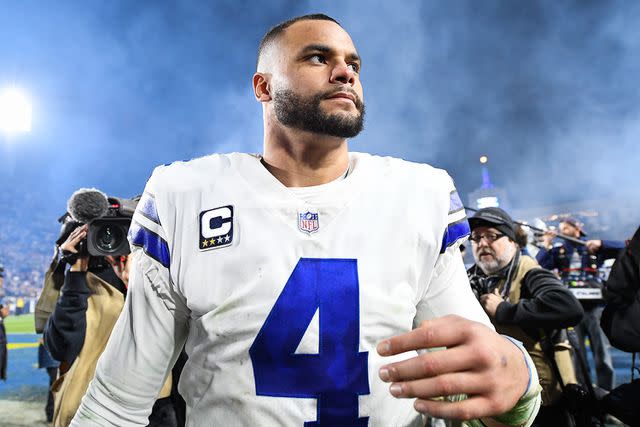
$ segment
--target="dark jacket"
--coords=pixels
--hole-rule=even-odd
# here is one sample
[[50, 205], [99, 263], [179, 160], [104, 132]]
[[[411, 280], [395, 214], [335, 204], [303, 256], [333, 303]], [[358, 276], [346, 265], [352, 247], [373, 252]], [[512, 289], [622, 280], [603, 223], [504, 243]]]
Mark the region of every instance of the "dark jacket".
[[553, 273], [540, 267], [529, 271], [524, 277], [521, 289], [521, 298], [515, 305], [505, 300], [496, 308], [495, 323], [517, 325], [529, 333], [541, 329], [559, 329], [577, 325], [580, 321], [584, 313], [579, 302], [562, 284]]
[[0, 380], [6, 380], [7, 364], [7, 355], [8, 357], [6, 331], [3, 320], [0, 318]]
[[47, 350], [43, 343], [40, 343], [38, 347], [38, 367], [42, 369], [47, 368], [55, 368], [59, 367], [60, 363], [59, 361], [55, 360]]
[[602, 245], [599, 251], [594, 254], [589, 254], [586, 246], [563, 240], [561, 245], [555, 246], [549, 250], [542, 247], [536, 255], [536, 259], [541, 267], [550, 270], [557, 269], [561, 277], [567, 277], [571, 258], [576, 250], [580, 256], [583, 279], [591, 277], [597, 277], [598, 273], [597, 269], [601, 267], [606, 259], [616, 258], [624, 247], [624, 242], [608, 240], [602, 240]]
[[[524, 276], [522, 280], [519, 300], [515, 303], [504, 301], [498, 305], [494, 321], [495, 324], [518, 326], [533, 338], [538, 339], [541, 329], [550, 330], [566, 328], [578, 324], [582, 318], [584, 312], [579, 302], [554, 274], [542, 268], [532, 268]], [[469, 271], [481, 276], [486, 276], [481, 269], [474, 265]], [[505, 276], [508, 266], [496, 274], [497, 277]], [[520, 255], [521, 259], [525, 257]]]
[[[43, 337], [46, 348], [54, 359], [65, 363], [67, 367], [71, 366], [78, 356], [84, 344], [87, 327], [86, 315], [90, 293], [85, 272], [74, 272], [68, 271], [65, 276], [59, 299], [53, 312], [47, 321]], [[172, 396], [159, 399], [155, 402], [149, 421], [149, 426], [158, 427], [170, 427], [181, 426], [185, 425], [184, 401], [177, 391], [177, 387], [172, 390]], [[115, 274], [112, 268], [108, 268], [94, 273], [99, 277], [126, 295], [126, 288], [122, 282]], [[178, 371], [174, 367], [172, 384], [177, 383], [182, 365]]]
[[[64, 284], [61, 289], [61, 293], [54, 310], [46, 324], [43, 337], [46, 348], [55, 360], [71, 365], [82, 349], [86, 332], [86, 313], [88, 305], [89, 291], [86, 281], [86, 273], [68, 271], [64, 278]], [[110, 267], [95, 274], [114, 286], [124, 294], [126, 289]]]
[[633, 352], [640, 352], [640, 228], [638, 228], [626, 249], [613, 265], [609, 278], [606, 283], [606, 291], [605, 298], [606, 306], [602, 315], [601, 324], [603, 330], [609, 339], [612, 345], [624, 351]]

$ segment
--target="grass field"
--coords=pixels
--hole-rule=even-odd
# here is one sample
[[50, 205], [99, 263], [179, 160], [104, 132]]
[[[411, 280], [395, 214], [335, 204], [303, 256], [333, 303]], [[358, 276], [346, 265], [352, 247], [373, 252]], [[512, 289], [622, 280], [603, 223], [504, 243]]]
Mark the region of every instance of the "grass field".
[[23, 314], [25, 315], [13, 316], [9, 316], [3, 320], [6, 328], [7, 333], [35, 333], [34, 318], [34, 314]]

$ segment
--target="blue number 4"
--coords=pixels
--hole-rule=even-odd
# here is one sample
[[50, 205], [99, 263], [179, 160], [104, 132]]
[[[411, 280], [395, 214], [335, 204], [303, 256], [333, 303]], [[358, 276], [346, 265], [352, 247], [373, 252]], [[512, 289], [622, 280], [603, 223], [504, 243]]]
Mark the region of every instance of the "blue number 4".
[[[369, 394], [368, 369], [368, 352], [359, 352], [359, 286], [356, 259], [327, 259], [301, 258], [292, 273], [251, 347], [249, 351], [253, 366], [257, 395], [296, 398], [317, 398], [317, 421], [304, 422], [304, 427], [340, 426], [359, 427], [368, 426], [368, 417], [358, 418], [358, 395]], [[319, 354], [294, 354], [317, 309], [319, 312]]]

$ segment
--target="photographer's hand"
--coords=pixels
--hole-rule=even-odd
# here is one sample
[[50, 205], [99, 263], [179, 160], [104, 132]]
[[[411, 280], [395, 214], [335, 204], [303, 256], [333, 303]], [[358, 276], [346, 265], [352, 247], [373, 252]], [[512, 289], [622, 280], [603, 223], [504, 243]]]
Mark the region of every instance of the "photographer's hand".
[[496, 318], [495, 317], [498, 306], [504, 301], [500, 295], [498, 289], [494, 289], [493, 293], [484, 294], [480, 298], [480, 302], [488, 316], [492, 319]]
[[599, 252], [602, 247], [602, 240], [589, 240], [586, 242], [586, 246], [589, 252], [589, 253], [594, 254], [598, 252]]
[[549, 230], [545, 231], [542, 237], [542, 242], [543, 246], [546, 250], [550, 250], [553, 246], [553, 239], [557, 236], [557, 232], [554, 230]]
[[[86, 237], [88, 229], [88, 225], [85, 225], [78, 227], [70, 233], [69, 237], [65, 241], [60, 247], [61, 251], [67, 251], [73, 253], [78, 253], [77, 245]], [[88, 267], [89, 256], [88, 255], [84, 256], [79, 256], [76, 262], [71, 266], [70, 271], [79, 271], [83, 272], [87, 271]]]

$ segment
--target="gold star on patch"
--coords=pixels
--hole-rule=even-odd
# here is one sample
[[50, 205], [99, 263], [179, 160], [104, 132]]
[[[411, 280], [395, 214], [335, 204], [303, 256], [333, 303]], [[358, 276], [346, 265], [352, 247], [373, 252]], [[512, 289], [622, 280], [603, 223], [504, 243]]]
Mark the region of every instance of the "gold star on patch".
[[211, 246], [215, 245], [215, 239], [213, 238], [212, 237], [209, 241]]
[[208, 242], [206, 239], [202, 241], [202, 245], [203, 247], [207, 247], [208, 246]]

